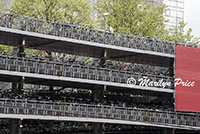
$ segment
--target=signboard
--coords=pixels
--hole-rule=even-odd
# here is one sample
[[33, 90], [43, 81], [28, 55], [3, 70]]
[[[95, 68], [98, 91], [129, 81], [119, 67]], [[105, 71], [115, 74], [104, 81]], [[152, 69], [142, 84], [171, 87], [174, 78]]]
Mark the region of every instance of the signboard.
[[196, 112], [200, 112], [200, 48], [196, 48], [180, 46], [177, 46], [176, 49], [176, 95], [176, 110], [179, 111], [185, 111]]

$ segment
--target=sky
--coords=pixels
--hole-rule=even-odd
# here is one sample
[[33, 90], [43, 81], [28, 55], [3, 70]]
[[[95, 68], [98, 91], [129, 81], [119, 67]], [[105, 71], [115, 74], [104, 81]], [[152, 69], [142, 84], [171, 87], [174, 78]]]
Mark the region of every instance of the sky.
[[184, 17], [184, 21], [187, 22], [187, 25], [185, 30], [189, 29], [187, 28], [192, 28], [192, 32], [193, 30], [192, 34], [198, 37], [200, 37], [200, 0], [185, 0], [185, 8]]

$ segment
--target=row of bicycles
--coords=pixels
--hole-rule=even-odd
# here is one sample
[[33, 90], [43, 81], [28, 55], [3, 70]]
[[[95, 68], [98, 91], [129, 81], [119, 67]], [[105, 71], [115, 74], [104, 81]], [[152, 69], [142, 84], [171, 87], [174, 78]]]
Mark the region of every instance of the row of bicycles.
[[[84, 40], [86, 41], [100, 43], [99, 45], [104, 44], [130, 48], [137, 49], [147, 50], [152, 51], [164, 53], [173, 54], [175, 53], [175, 47], [176, 43], [174, 42], [167, 41], [156, 39], [140, 37], [139, 36], [126, 34], [127, 35], [117, 33], [113, 33], [109, 31], [94, 29], [93, 27], [87, 26], [83, 26], [65, 23], [53, 22], [48, 22], [48, 21], [32, 17], [26, 17], [21, 15], [7, 14], [2, 14], [4, 15], [0, 15], [0, 27], [4, 27], [21, 30], [30, 32], [34, 32], [49, 35], [71, 38], [79, 40]], [[193, 47], [197, 47], [196, 45], [186, 44], [178, 44], [181, 45], [187, 45]]]

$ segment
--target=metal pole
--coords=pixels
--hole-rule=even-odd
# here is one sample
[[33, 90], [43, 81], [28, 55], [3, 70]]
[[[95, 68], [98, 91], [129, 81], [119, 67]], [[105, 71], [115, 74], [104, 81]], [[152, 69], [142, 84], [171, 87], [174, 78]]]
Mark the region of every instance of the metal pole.
[[105, 30], [109, 30], [106, 28], [108, 28], [107, 23], [107, 18], [109, 13], [105, 13], [103, 14], [105, 17]]
[[[174, 72], [173, 70], [174, 74], [174, 78], [176, 79], [176, 43], [175, 41], [174, 52], [175, 55], [174, 60], [174, 65], [173, 63], [174, 69], [173, 68]], [[174, 90], [175, 88], [174, 93], [174, 112], [176, 112], [176, 90], [175, 79], [174, 81]]]
[[108, 30], [107, 27], [107, 17], [106, 15], [105, 24], [105, 30], [107, 31]]
[[[173, 63], [174, 67], [174, 77], [176, 80], [176, 50], [177, 40], [178, 42], [177, 38], [177, 34], [178, 30], [177, 32], [178, 28], [178, 24], [177, 23], [178, 23], [178, 19], [177, 18], [178, 12], [176, 11], [176, 27], [175, 36], [176, 38], [175, 39], [174, 52], [175, 57], [174, 58], [174, 65]], [[174, 112], [176, 112], [176, 90], [175, 79], [174, 81], [174, 90], [175, 88], [174, 93]], [[176, 2], [176, 7], [178, 7], [178, 2]]]
[[[174, 78], [176, 79], [176, 52], [177, 38], [177, 34], [178, 30], [177, 32], [178, 28], [177, 23], [177, 17], [176, 19], [176, 29], [175, 34], [176, 40], [175, 38], [174, 52], [175, 57], [174, 58], [174, 65], [173, 63], [174, 67], [174, 72], [173, 70], [174, 74]], [[176, 90], [175, 79], [174, 81], [174, 90], [175, 88], [174, 93], [174, 112], [176, 112]]]

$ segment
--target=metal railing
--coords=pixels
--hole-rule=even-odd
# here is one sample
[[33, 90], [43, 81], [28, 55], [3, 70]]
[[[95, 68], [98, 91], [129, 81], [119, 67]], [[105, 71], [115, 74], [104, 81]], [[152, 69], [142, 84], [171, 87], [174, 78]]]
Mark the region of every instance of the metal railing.
[[41, 101], [30, 100], [6, 99], [1, 98], [0, 101], [0, 113], [7, 114], [22, 114], [35, 115], [56, 116], [79, 117], [91, 118], [108, 119], [112, 119], [121, 120], [134, 121], [150, 123], [155, 124], [170, 125], [177, 126], [184, 125], [182, 126], [200, 127], [200, 121], [199, 123], [200, 118], [198, 114], [190, 113], [171, 112], [165, 111], [157, 111], [141, 109], [126, 107], [127, 108], [113, 106], [95, 105], [82, 104], [72, 103], [56, 103]]
[[127, 83], [128, 78], [134, 78], [136, 81], [136, 85], [140, 85], [140, 81], [138, 80], [145, 78], [150, 80], [151, 81], [158, 82], [163, 79], [163, 82], [170, 83], [166, 85], [166, 87], [162, 87], [162, 83], [159, 88], [175, 89], [174, 88], [174, 78], [172, 77], [160, 75], [155, 75], [138, 73], [129, 71], [118, 70], [103, 68], [85, 66], [68, 64], [69, 63], [59, 63], [48, 61], [35, 60], [28, 58], [23, 58], [8, 56], [0, 55], [0, 69], [3, 70], [32, 73], [49, 75], [58, 76], [69, 77], [94, 80], [110, 82], [121, 83]]
[[[165, 41], [157, 39], [145, 38], [142, 37], [125, 35], [113, 33], [107, 31], [97, 30], [90, 27], [86, 27], [75, 25], [68, 24], [64, 23], [48, 22], [44, 20], [17, 15], [9, 14], [2, 14], [4, 15], [0, 15], [0, 27], [5, 27], [15, 29], [32, 32], [55, 36], [71, 38], [75, 39], [82, 40], [99, 43], [130, 48], [146, 50], [164, 53], [173, 54], [175, 53], [174, 46], [175, 46], [175, 42]], [[188, 45], [191, 46], [196, 47], [198, 46], [192, 45]]]

